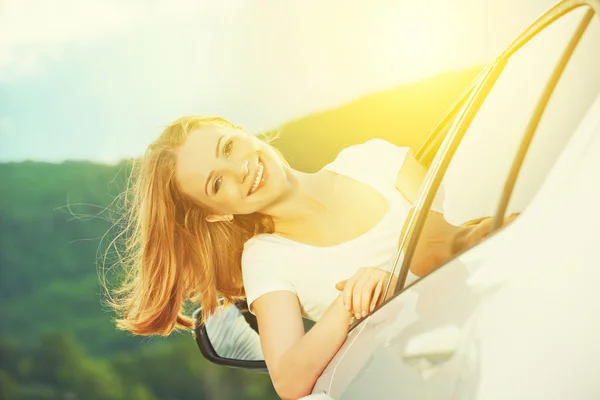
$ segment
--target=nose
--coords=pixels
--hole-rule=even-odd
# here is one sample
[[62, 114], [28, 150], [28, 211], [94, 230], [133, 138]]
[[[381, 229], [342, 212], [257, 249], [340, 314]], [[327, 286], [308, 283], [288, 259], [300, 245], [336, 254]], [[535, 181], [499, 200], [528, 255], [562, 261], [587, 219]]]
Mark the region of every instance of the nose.
[[239, 160], [228, 160], [225, 166], [226, 171], [230, 173], [236, 180], [243, 183], [243, 182], [248, 174], [248, 161], [246, 160], [243, 161]]

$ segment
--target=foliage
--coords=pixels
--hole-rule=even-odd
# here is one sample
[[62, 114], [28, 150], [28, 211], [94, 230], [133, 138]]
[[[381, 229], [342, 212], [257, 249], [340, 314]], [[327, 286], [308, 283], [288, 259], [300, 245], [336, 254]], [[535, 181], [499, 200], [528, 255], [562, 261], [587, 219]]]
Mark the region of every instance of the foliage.
[[[101, 359], [90, 357], [76, 340], [67, 333], [49, 333], [41, 336], [36, 346], [27, 351], [3, 339], [0, 349], [3, 355], [11, 353], [13, 367], [3, 362], [0, 372], [0, 399], [42, 399], [101, 400], [142, 400], [229, 399], [238, 399], [243, 392], [246, 399], [267, 399], [276, 397], [267, 375], [216, 367], [200, 357], [192, 340], [180, 336], [167, 347], [138, 348], [133, 351], [120, 353], [115, 356]], [[13, 368], [17, 363], [24, 367], [18, 369]]]
[[[214, 366], [203, 359], [190, 335], [177, 334], [169, 338], [138, 338], [115, 330], [112, 314], [101, 305], [102, 291], [97, 274], [97, 263], [115, 230], [111, 228], [120, 213], [113, 203], [124, 187], [129, 170], [127, 161], [113, 166], [81, 162], [49, 163], [24, 162], [0, 164], [0, 316], [0, 399], [131, 399], [135, 400], [182, 399], [276, 398], [268, 376]], [[480, 69], [439, 75], [425, 81], [363, 98], [341, 108], [316, 114], [283, 126], [274, 144], [286, 155], [292, 166], [305, 171], [314, 171], [331, 161], [342, 148], [377, 136], [398, 144], [416, 148], [432, 130], [450, 105]]]

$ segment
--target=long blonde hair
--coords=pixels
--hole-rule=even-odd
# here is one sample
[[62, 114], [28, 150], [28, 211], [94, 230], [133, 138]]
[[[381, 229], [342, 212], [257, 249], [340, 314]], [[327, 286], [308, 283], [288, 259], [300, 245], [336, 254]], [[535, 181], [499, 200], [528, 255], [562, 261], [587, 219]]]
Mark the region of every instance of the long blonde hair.
[[117, 328], [141, 335], [161, 334], [165, 336], [178, 328], [189, 328], [193, 326], [192, 319], [183, 314], [183, 302], [189, 300], [202, 305], [203, 320], [214, 312], [221, 296], [227, 305], [245, 296], [241, 270], [241, 255], [244, 243], [258, 233], [273, 233], [273, 222], [271, 218], [263, 214], [236, 215], [234, 222], [206, 222], [208, 210], [184, 194], [178, 186], [175, 176], [176, 157], [177, 151], [192, 130], [215, 125], [239, 128], [227, 120], [217, 117], [186, 116], [177, 120], [167, 127], [156, 141], [150, 145], [142, 158], [136, 162], [132, 171], [129, 186], [125, 194], [127, 227], [115, 240], [123, 240], [125, 244], [124, 257], [119, 260], [126, 271], [124, 278], [119, 287], [113, 290], [108, 302], [118, 313]]

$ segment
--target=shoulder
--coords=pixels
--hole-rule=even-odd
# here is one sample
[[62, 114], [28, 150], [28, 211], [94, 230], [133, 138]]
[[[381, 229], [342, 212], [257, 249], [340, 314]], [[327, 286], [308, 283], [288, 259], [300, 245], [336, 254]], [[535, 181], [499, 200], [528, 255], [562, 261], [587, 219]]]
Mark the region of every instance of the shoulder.
[[349, 164], [354, 165], [360, 164], [368, 162], [378, 166], [382, 166], [386, 165], [393, 166], [401, 165], [410, 148], [397, 146], [385, 140], [376, 138], [365, 142], [361, 144], [354, 145], [346, 148], [340, 152], [335, 161], [335, 163], [343, 165]]
[[293, 246], [294, 242], [288, 242], [283, 240], [279, 236], [271, 234], [259, 234], [246, 241], [243, 248], [241, 260], [242, 271], [244, 278], [252, 274], [264, 274], [268, 272], [271, 275], [282, 275], [281, 267], [283, 262], [295, 256], [299, 250]]
[[286, 256], [287, 248], [281, 243], [279, 243], [274, 235], [262, 234], [254, 237], [247, 241], [244, 245], [241, 262], [242, 266], [242, 276], [248, 304], [251, 305], [254, 300], [263, 295], [270, 292], [282, 290], [289, 291], [295, 293], [294, 287], [289, 276], [285, 273], [286, 269], [283, 263], [290, 258]]
[[250, 262], [257, 261], [263, 261], [267, 258], [272, 258], [281, 252], [286, 250], [284, 245], [278, 240], [276, 235], [268, 234], [259, 234], [252, 237], [244, 243], [242, 255], [242, 261]]
[[382, 156], [390, 157], [398, 156], [403, 157], [410, 148], [406, 147], [397, 146], [385, 140], [377, 138], [373, 138], [363, 143], [350, 146], [342, 150], [336, 159], [359, 158], [378, 158]]
[[269, 234], [261, 234], [251, 238], [247, 241], [244, 244], [241, 260], [242, 267], [242, 271], [244, 274], [249, 273], [259, 268], [265, 269], [271, 264], [269, 260], [276, 256], [273, 252], [277, 251], [277, 247], [272, 242]]
[[346, 148], [340, 152], [334, 162], [327, 166], [326, 168], [342, 173], [375, 174], [382, 177], [386, 182], [395, 183], [397, 174], [404, 161], [405, 158], [410, 149], [406, 147], [397, 146], [383, 139], [376, 138], [367, 141], [363, 143], [351, 146]]

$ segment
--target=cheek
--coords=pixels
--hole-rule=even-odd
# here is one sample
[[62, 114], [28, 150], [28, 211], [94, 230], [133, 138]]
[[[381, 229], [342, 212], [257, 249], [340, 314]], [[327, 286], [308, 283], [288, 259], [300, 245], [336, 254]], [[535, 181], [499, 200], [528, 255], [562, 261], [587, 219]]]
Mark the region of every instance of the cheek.
[[273, 186], [276, 191], [281, 191], [285, 190], [285, 188], [287, 181], [287, 177], [286, 173], [282, 164], [277, 164], [276, 169], [273, 174]]
[[240, 196], [239, 189], [231, 185], [227, 187], [222, 187], [218, 195], [211, 199], [213, 204], [213, 208], [217, 211], [224, 213], [232, 213], [234, 214], [240, 211], [240, 206], [244, 203]]
[[283, 163], [282, 156], [270, 145], [264, 142], [260, 142], [260, 150], [264, 153], [270, 158], [271, 158], [274, 163], [281, 164]]

